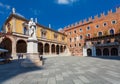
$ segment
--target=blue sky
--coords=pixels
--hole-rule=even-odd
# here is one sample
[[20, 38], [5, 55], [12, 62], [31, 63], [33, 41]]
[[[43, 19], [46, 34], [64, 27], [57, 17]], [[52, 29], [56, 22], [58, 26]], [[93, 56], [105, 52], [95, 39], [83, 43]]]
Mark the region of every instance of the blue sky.
[[98, 14], [98, 15], [103, 12], [107, 13], [107, 11], [111, 9], [115, 10], [116, 7], [120, 6], [120, 0], [0, 0], [0, 27], [4, 22], [7, 17], [8, 17], [13, 7], [16, 9], [16, 12], [24, 16], [25, 18], [30, 19], [31, 17], [36, 18], [37, 16], [38, 20], [38, 21], [41, 25], [48, 26], [50, 23], [52, 27], [52, 29], [57, 30], [60, 28], [64, 28], [63, 27], [73, 23], [78, 22], [81, 20], [82, 20], [91, 16], [94, 16]]

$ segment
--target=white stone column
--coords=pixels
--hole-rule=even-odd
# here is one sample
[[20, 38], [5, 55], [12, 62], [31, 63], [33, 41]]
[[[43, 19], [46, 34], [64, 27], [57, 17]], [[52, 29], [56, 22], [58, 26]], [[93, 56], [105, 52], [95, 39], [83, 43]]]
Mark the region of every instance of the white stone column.
[[16, 41], [14, 41], [16, 40], [12, 41], [12, 54], [13, 58], [16, 58]]
[[51, 42], [49, 45], [49, 53], [51, 56]]
[[83, 47], [83, 56], [87, 56], [87, 48], [85, 47]]
[[96, 56], [96, 47], [94, 46], [92, 46], [92, 56]]
[[59, 55], [61, 53], [60, 50], [60, 44], [59, 47]]
[[43, 43], [43, 55], [45, 55], [45, 43]]

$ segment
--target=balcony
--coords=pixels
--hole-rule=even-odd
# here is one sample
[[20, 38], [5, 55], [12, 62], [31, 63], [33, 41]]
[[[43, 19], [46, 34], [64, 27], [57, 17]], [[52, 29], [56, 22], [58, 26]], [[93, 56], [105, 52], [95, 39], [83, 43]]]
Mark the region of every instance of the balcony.
[[113, 43], [109, 43], [101, 44], [95, 44], [95, 46], [112, 46], [119, 45], [119, 43], [117, 42], [111, 42]]

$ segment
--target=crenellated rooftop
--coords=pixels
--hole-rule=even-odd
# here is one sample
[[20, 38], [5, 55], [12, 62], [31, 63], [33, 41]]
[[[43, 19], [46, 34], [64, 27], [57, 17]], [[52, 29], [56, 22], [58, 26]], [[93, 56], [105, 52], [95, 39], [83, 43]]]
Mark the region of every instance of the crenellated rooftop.
[[114, 11], [112, 9], [107, 12], [107, 14], [104, 13], [106, 12], [101, 13], [99, 17], [98, 14], [92, 17], [92, 16], [87, 19], [82, 20], [78, 22], [76, 22], [67, 26], [66, 25], [63, 29], [65, 30], [70, 29], [70, 28], [84, 25], [90, 23], [94, 21], [96, 21], [105, 17], [106, 16], [108, 16], [114, 13], [116, 13], [120, 13], [120, 7], [117, 7], [115, 11], [116, 12], [112, 12]]

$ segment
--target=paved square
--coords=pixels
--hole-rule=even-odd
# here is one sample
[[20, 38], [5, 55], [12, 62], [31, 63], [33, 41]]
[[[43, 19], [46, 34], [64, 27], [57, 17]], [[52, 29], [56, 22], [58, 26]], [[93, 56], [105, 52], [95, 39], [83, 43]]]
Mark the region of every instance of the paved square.
[[120, 56], [119, 58], [115, 58], [113, 59], [109, 57], [108, 59], [104, 58], [85, 57], [79, 57], [71, 56], [69, 57], [57, 57], [47, 58], [46, 57], [44, 66], [40, 68], [25, 68], [21, 67], [19, 62], [16, 61], [18, 60], [11, 62], [13, 63], [2, 65], [0, 65], [0, 84], [120, 84]]

